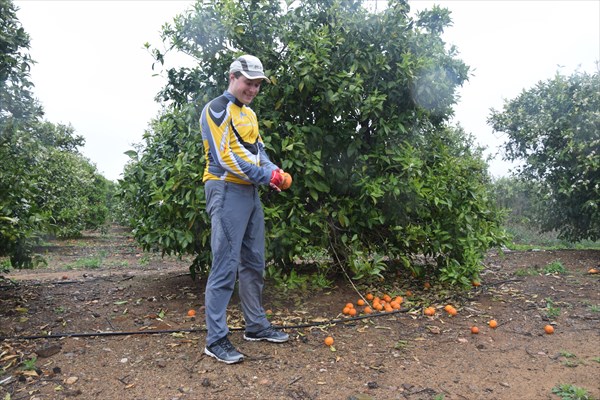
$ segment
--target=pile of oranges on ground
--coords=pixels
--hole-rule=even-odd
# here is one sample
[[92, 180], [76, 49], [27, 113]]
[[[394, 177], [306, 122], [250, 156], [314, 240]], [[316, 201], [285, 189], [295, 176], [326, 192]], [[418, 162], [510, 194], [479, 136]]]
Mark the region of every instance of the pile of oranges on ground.
[[[404, 300], [400, 295], [393, 298], [387, 294], [383, 294], [380, 298], [368, 292], [363, 298], [356, 300], [356, 307], [354, 303], [347, 303], [342, 310], [342, 314], [352, 317], [356, 316], [361, 313], [364, 314], [370, 314], [374, 312], [391, 312], [395, 310], [400, 310], [402, 304]], [[457, 310], [452, 304], [447, 304], [443, 309], [449, 316], [454, 317], [459, 314]], [[428, 306], [423, 309], [423, 315], [433, 317], [436, 312], [436, 308], [432, 306]], [[499, 325], [495, 319], [491, 319], [487, 324], [492, 329], [496, 329]], [[554, 333], [554, 327], [551, 325], [546, 325], [544, 328], [545, 333], [550, 334]], [[335, 340], [329, 335], [324, 342], [327, 346], [332, 346]], [[480, 332], [479, 327], [475, 326], [471, 326], [470, 331], [473, 334], [477, 334]], [[407, 296], [412, 295], [408, 291]], [[362, 309], [356, 308], [361, 306]]]
[[[374, 295], [369, 292], [365, 297], [366, 301], [362, 298], [357, 300], [356, 305], [358, 307], [362, 307], [362, 313], [366, 314], [370, 314], [375, 311], [382, 312], [391, 312], [395, 310], [399, 310], [404, 300], [400, 295], [393, 298], [387, 294], [380, 297]], [[342, 314], [350, 316], [356, 316], [359, 312], [353, 303], [348, 303], [343, 307]], [[371, 302], [370, 306], [367, 302]]]

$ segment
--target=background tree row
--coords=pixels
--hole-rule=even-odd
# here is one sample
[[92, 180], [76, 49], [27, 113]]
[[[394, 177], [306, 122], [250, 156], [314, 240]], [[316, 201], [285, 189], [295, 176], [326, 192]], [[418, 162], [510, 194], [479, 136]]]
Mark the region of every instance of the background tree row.
[[28, 54], [29, 38], [16, 17], [16, 9], [11, 0], [0, 0], [0, 217], [0, 256], [9, 256], [13, 267], [32, 266], [34, 245], [44, 236], [70, 237], [80, 235], [84, 229], [94, 229], [105, 224], [108, 213], [107, 201], [110, 191], [114, 191], [114, 185], [97, 172], [96, 167], [78, 152], [78, 148], [84, 145], [83, 137], [74, 134], [74, 129], [70, 126], [43, 121], [43, 109], [33, 95], [33, 84], [30, 80], [29, 71], [33, 62]]

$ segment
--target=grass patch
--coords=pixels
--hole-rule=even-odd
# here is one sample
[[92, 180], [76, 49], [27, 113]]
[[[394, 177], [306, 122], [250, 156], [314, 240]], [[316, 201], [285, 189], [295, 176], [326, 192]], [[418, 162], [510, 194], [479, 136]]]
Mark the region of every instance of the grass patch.
[[103, 263], [103, 261], [106, 256], [106, 252], [102, 250], [98, 255], [90, 257], [81, 258], [72, 263], [67, 264], [64, 266], [68, 269], [97, 269], [101, 267]]
[[557, 260], [555, 260], [544, 267], [543, 272], [546, 274], [562, 274], [566, 272], [565, 268], [561, 262]]
[[586, 392], [588, 391], [584, 389], [570, 384], [559, 384], [552, 389], [552, 393], [558, 396], [563, 400], [593, 400], [591, 396]]
[[149, 265], [151, 258], [152, 257], [148, 254], [144, 254], [139, 260], [138, 264], [143, 267], [145, 267]]
[[575, 358], [575, 354], [565, 351], [561, 351], [559, 354], [563, 357], [568, 358]]
[[515, 271], [515, 275], [520, 277], [537, 275], [540, 273], [534, 268], [530, 268], [532, 267], [528, 268], [520, 268]]
[[537, 249], [550, 250], [558, 250], [571, 249], [580, 250], [591, 249], [600, 250], [600, 241], [583, 240], [575, 243], [560, 239], [557, 232], [540, 232], [533, 227], [523, 224], [513, 223], [509, 223], [504, 226], [505, 231], [512, 237], [512, 243], [506, 246], [512, 250], [521, 251]]
[[66, 265], [67, 269], [95, 269], [99, 268], [102, 264], [102, 259], [99, 257], [89, 257], [76, 260], [75, 263], [68, 264]]
[[21, 368], [24, 370], [28, 371], [32, 371], [36, 369], [36, 364], [37, 358], [35, 357], [33, 357], [30, 359], [22, 361]]
[[546, 314], [548, 318], [553, 319], [554, 319], [559, 316], [561, 311], [560, 307], [557, 306], [551, 298], [547, 298], [545, 299], [546, 303]]
[[129, 262], [127, 260], [124, 260], [120, 261], [112, 261], [106, 264], [106, 265], [110, 266], [121, 267], [127, 267], [129, 266]]

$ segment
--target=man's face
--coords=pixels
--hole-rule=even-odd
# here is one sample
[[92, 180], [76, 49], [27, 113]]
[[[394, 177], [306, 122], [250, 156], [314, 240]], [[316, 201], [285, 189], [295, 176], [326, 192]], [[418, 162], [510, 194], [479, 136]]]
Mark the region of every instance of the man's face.
[[238, 78], [235, 78], [232, 73], [230, 77], [229, 92], [231, 93], [241, 102], [246, 105], [250, 104], [254, 98], [259, 92], [262, 81], [262, 79], [249, 79], [242, 75]]

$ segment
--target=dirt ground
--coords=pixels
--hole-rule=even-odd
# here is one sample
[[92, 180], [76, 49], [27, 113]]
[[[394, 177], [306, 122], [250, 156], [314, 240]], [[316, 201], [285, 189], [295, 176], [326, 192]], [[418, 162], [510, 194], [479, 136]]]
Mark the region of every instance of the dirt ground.
[[[300, 292], [279, 290], [269, 281], [264, 300], [265, 307], [273, 311], [272, 324], [289, 326], [290, 341], [282, 344], [243, 341], [243, 321], [235, 299], [230, 305], [229, 324], [232, 329], [231, 340], [246, 357], [242, 364], [226, 365], [204, 355], [203, 281], [193, 281], [188, 274], [189, 259], [164, 258], [140, 251], [125, 230], [114, 229], [108, 235], [90, 234], [80, 240], [48, 243], [43, 249], [48, 266], [43, 269], [8, 272], [0, 283], [0, 399], [333, 399], [337, 400], [398, 399], [560, 399], [552, 390], [560, 384], [571, 384], [585, 389], [592, 398], [600, 399], [600, 275], [587, 272], [600, 263], [600, 251], [541, 251], [489, 253], [480, 286], [468, 292], [454, 293], [434, 283], [427, 290], [421, 281], [401, 276], [361, 290], [382, 296], [384, 292], [405, 297], [401, 311], [338, 323], [344, 305], [359, 298], [353, 287], [342, 277], [331, 289]], [[423, 316], [423, 306], [434, 305], [438, 310], [433, 317]], [[451, 317], [443, 309], [450, 302], [459, 312]], [[323, 343], [328, 335], [336, 341], [331, 349]], [[554, 334], [545, 334], [544, 325], [554, 325]], [[496, 330], [487, 326], [491, 318], [499, 321]], [[67, 337], [22, 339], [50, 334]], [[479, 327], [479, 334], [471, 334], [471, 326]], [[196, 316], [187, 316], [189, 309], [197, 310]], [[550, 272], [557, 266], [565, 271]]]

